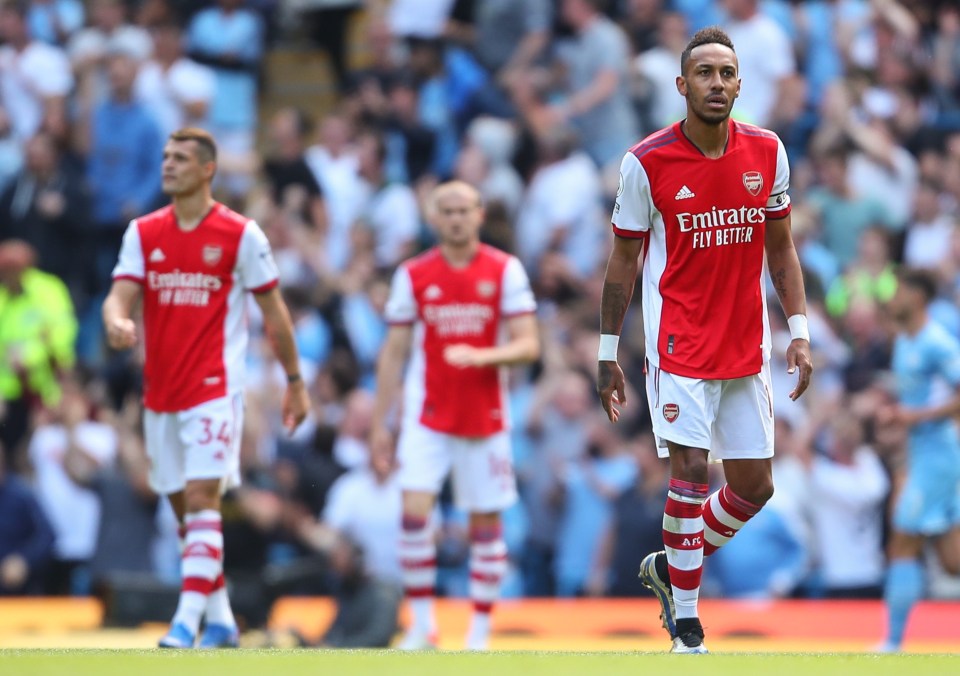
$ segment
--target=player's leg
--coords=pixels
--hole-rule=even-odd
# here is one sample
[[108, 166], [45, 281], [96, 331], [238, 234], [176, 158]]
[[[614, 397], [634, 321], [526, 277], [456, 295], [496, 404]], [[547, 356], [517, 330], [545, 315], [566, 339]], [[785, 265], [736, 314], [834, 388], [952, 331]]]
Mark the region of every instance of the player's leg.
[[434, 613], [434, 602], [437, 572], [436, 561], [436, 544], [432, 516], [437, 496], [450, 467], [449, 437], [427, 428], [413, 419], [402, 426], [397, 444], [398, 480], [403, 492], [402, 503], [402, 530], [399, 551], [404, 592], [411, 615], [411, 624], [398, 647], [407, 650], [422, 649], [435, 647], [437, 634]]
[[773, 494], [772, 463], [768, 457], [764, 459], [753, 459], [723, 460], [723, 465], [726, 483], [711, 495], [705, 503], [703, 511], [704, 525], [704, 555], [709, 556], [732, 539], [741, 528], [757, 513]]
[[947, 532], [935, 539], [935, 543], [937, 554], [944, 571], [949, 575], [954, 576], [960, 576], [960, 525], [955, 525]]
[[[220, 498], [225, 478], [232, 474], [235, 464], [235, 441], [239, 433], [237, 411], [242, 408], [238, 397], [227, 397], [207, 402], [177, 415], [179, 440], [184, 451], [184, 470], [185, 484], [182, 497], [184, 544], [181, 561], [181, 593], [170, 634], [185, 633], [196, 636], [213, 591], [223, 586], [223, 540]], [[237, 643], [236, 624], [231, 614], [220, 623], [211, 623], [201, 641], [202, 647], [234, 647]], [[207, 635], [212, 628], [212, 636]]]
[[431, 515], [435, 504], [436, 494], [432, 492], [404, 490], [402, 498], [402, 531], [399, 551], [405, 597], [411, 614], [411, 624], [399, 647], [406, 650], [412, 650], [435, 647], [436, 641], [436, 626], [434, 614], [434, 605], [437, 570], [435, 532], [431, 523]]
[[647, 374], [648, 400], [660, 457], [669, 457], [671, 473], [663, 520], [664, 551], [650, 554], [641, 562], [640, 577], [645, 586], [651, 589], [660, 601], [662, 622], [673, 640], [673, 652], [705, 652], [702, 626], [699, 619], [698, 605], [703, 556], [703, 527], [702, 506], [708, 492], [707, 453], [712, 437], [711, 429], [719, 400], [719, 384], [715, 381], [705, 381], [673, 376], [650, 365]]
[[894, 530], [888, 547], [889, 559], [888, 569], [884, 589], [884, 600], [887, 607], [887, 636], [879, 650], [886, 652], [900, 651], [911, 610], [923, 597], [924, 574], [920, 558], [924, 541], [923, 536]]
[[467, 650], [482, 650], [488, 647], [491, 630], [491, 617], [494, 606], [500, 595], [501, 583], [508, 570], [508, 551], [503, 535], [501, 512], [515, 503], [518, 497], [508, 432], [502, 432], [483, 439], [457, 439], [453, 460], [453, 487], [457, 506], [470, 513], [469, 533], [470, 541], [470, 594], [473, 610], [466, 642]]

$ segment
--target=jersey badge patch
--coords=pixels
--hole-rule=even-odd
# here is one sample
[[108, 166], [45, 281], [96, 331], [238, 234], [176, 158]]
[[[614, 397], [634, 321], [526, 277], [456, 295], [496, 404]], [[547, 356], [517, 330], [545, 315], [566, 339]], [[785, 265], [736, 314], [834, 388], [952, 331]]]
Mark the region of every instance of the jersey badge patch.
[[679, 405], [672, 403], [664, 404], [662, 411], [665, 419], [668, 423], [673, 423], [680, 416], [680, 409]]
[[744, 172], [742, 177], [744, 186], [749, 193], [754, 196], [758, 196], [763, 187], [763, 177], [759, 171], [751, 171], [747, 172]]
[[221, 260], [222, 254], [222, 247], [213, 245], [205, 245], [202, 250], [202, 261], [209, 266], [214, 266]]

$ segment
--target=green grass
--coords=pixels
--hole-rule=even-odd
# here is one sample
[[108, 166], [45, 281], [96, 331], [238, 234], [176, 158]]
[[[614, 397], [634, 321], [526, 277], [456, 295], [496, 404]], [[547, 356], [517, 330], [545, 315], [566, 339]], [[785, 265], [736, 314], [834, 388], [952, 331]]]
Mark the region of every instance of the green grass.
[[219, 652], [136, 650], [0, 650], [0, 674], [15, 676], [58, 674], [85, 676], [188, 676], [194, 674], [223, 674], [227, 676], [340, 676], [369, 675], [378, 676], [533, 676], [614, 675], [647, 676], [746, 676], [752, 674], [768, 676], [916, 676], [960, 674], [960, 655], [775, 654], [714, 654], [706, 656], [678, 656], [658, 653], [588, 652], [399, 653], [394, 651], [258, 650]]

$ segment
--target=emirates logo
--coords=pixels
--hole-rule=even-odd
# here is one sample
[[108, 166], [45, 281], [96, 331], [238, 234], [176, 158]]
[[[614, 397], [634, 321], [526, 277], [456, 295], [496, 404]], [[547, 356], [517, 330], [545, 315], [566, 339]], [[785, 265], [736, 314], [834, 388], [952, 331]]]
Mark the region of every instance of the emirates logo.
[[664, 404], [662, 411], [665, 419], [668, 423], [673, 423], [680, 415], [680, 406], [674, 403]]

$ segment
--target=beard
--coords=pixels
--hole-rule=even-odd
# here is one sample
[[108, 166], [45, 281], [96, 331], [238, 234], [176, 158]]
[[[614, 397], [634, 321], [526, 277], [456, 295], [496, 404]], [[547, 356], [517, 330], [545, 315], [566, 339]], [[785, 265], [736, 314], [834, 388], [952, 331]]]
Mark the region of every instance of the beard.
[[709, 125], [720, 125], [728, 120], [732, 112], [732, 103], [727, 106], [725, 110], [713, 110], [708, 108], [705, 101], [702, 105], [695, 105], [691, 100], [690, 96], [687, 96], [689, 107], [695, 116], [702, 122]]

